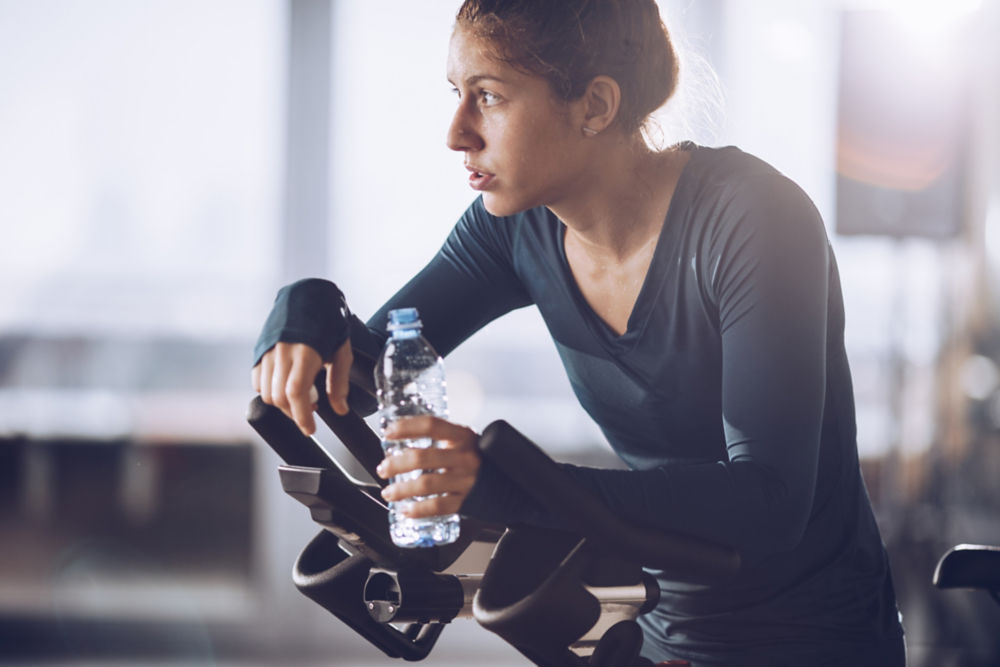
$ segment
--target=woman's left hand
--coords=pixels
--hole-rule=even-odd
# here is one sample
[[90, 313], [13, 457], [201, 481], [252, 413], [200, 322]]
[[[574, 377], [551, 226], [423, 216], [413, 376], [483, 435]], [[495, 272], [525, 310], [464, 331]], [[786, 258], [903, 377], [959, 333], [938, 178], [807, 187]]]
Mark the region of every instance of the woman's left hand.
[[379, 476], [385, 479], [417, 470], [429, 471], [416, 478], [391, 484], [382, 490], [382, 497], [389, 502], [399, 502], [418, 496], [434, 496], [401, 505], [399, 509], [408, 517], [417, 518], [457, 513], [475, 483], [481, 462], [477, 444], [479, 435], [470, 429], [433, 416], [402, 417], [386, 430], [385, 438], [391, 440], [430, 438], [439, 444], [435, 447], [404, 449], [384, 459], [377, 469]]

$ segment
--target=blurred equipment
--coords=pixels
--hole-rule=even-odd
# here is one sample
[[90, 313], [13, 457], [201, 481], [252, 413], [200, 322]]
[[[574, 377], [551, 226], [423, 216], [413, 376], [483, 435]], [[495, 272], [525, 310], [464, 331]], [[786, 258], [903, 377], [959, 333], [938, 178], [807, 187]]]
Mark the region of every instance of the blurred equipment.
[[922, 21], [915, 21], [914, 8], [894, 11], [852, 10], [841, 14], [841, 34], [837, 153], [837, 233], [848, 235], [860, 234], [947, 239], [961, 232], [965, 183], [964, 165], [967, 139], [969, 101], [966, 71], [957, 55], [963, 44], [960, 21], [925, 15], [931, 8], [920, 8]]

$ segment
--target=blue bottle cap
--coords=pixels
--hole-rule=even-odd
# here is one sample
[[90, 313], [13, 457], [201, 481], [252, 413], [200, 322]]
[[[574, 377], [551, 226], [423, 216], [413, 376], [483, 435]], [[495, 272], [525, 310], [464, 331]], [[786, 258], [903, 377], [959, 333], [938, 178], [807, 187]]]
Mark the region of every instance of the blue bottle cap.
[[422, 326], [417, 309], [415, 308], [402, 308], [389, 311], [388, 316], [388, 330], [393, 331], [399, 329], [405, 329], [418, 328]]

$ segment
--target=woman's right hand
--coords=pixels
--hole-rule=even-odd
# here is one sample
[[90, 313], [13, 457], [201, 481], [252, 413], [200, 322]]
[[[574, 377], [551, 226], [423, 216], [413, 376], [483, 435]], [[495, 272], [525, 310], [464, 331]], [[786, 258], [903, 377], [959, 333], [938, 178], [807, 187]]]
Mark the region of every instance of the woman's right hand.
[[310, 346], [302, 343], [278, 343], [262, 356], [261, 360], [252, 370], [252, 388], [260, 394], [263, 401], [278, 408], [295, 422], [305, 435], [314, 434], [316, 426], [313, 412], [316, 405], [316, 395], [313, 391], [313, 383], [321, 368], [326, 367], [326, 392], [331, 406], [337, 414], [345, 415], [350, 409], [347, 403], [350, 370], [353, 363], [353, 354], [349, 338], [334, 354], [329, 362], [324, 363], [317, 351]]

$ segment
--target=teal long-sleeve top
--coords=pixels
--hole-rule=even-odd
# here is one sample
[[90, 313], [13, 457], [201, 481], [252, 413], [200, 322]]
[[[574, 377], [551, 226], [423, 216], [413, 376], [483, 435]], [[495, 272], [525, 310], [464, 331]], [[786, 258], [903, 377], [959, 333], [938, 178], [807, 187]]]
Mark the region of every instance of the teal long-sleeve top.
[[[714, 586], [675, 583], [659, 573], [662, 603], [642, 620], [647, 641], [682, 657], [699, 658], [771, 648], [779, 652], [859, 645], [901, 634], [887, 557], [859, 470], [852, 384], [844, 343], [844, 311], [837, 266], [819, 213], [799, 187], [766, 163], [735, 148], [714, 149], [687, 144], [691, 156], [679, 180], [647, 275], [623, 335], [616, 335], [591, 309], [574, 281], [564, 250], [565, 226], [546, 207], [494, 218], [477, 199], [465, 212], [437, 255], [364, 325], [354, 317], [349, 333], [355, 345], [375, 352], [385, 337], [386, 312], [394, 307], [418, 307], [427, 338], [444, 356], [487, 323], [514, 309], [534, 304], [544, 319], [580, 404], [599, 426], [628, 471], [565, 466], [620, 516], [653, 529], [677, 531], [738, 548], [745, 563], [740, 577]], [[559, 525], [486, 465], [462, 512], [488, 520]], [[311, 328], [289, 323], [292, 290], [278, 297], [286, 316], [271, 319], [258, 346], [258, 355], [279, 340], [317, 339], [325, 355], [349, 334], [313, 327], [311, 336], [282, 335]], [[330, 305], [304, 299], [316, 313], [333, 310]], [[498, 415], [517, 426], [517, 415]]]

